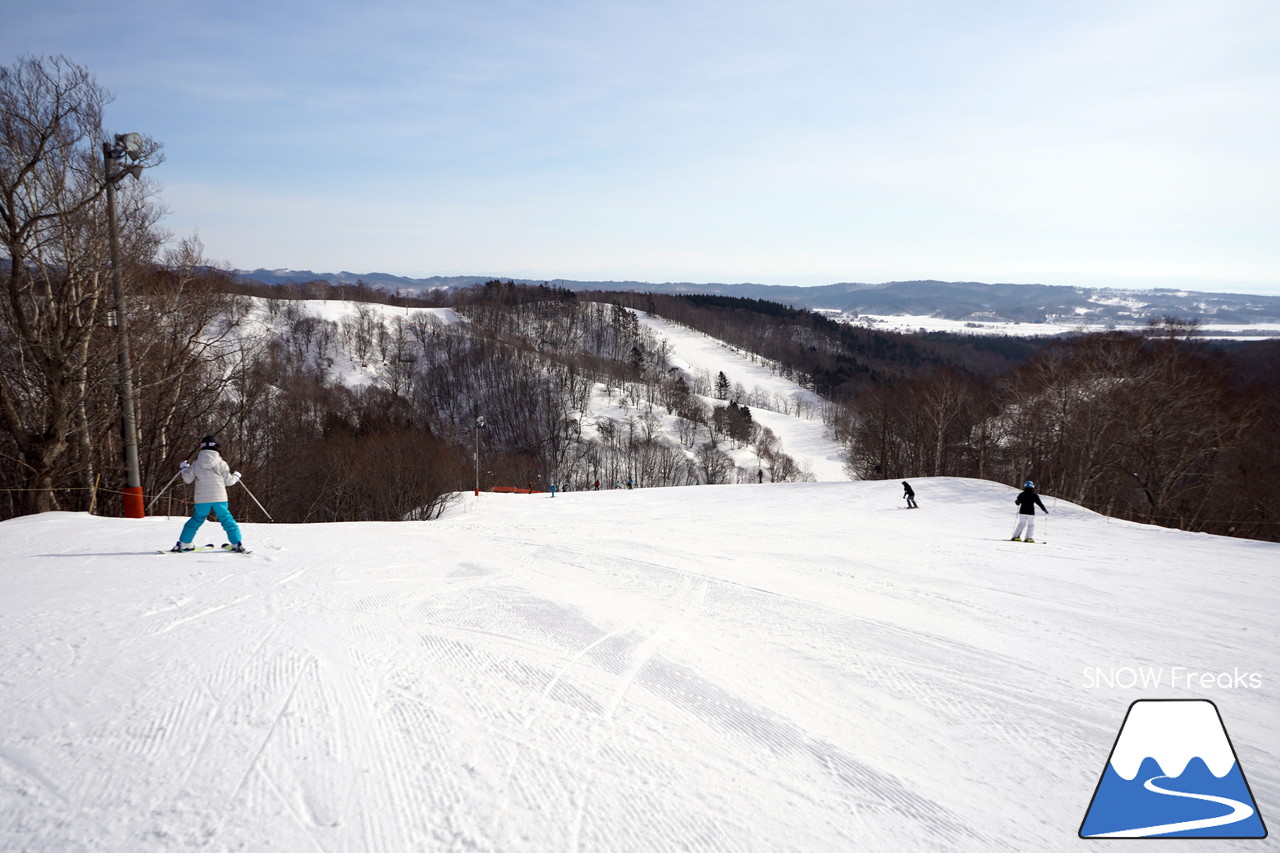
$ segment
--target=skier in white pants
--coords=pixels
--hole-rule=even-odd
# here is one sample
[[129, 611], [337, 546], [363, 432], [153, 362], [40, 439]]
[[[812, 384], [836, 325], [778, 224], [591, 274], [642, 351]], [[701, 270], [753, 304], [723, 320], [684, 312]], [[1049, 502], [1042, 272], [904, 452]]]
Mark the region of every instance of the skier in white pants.
[[[1019, 519], [1011, 541], [1017, 541], [1034, 542], [1035, 512], [1036, 505], [1047, 515], [1047, 510], [1036, 493], [1033, 481], [1028, 480], [1024, 484], [1023, 490], [1014, 501], [1019, 507]], [[1024, 529], [1027, 534], [1023, 538]]]

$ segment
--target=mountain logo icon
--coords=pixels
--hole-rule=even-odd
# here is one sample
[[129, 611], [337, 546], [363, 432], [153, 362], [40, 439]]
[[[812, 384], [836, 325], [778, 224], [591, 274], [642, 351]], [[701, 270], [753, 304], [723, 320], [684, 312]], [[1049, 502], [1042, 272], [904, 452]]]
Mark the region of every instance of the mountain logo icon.
[[1136, 700], [1129, 707], [1079, 831], [1080, 838], [1264, 838], [1268, 834], [1215, 703], [1207, 700]]

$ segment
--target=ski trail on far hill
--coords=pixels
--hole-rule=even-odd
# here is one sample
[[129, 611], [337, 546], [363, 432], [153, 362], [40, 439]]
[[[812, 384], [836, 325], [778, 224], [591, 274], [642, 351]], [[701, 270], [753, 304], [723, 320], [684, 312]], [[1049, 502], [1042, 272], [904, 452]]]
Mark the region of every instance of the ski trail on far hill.
[[[642, 312], [636, 312], [640, 320], [669, 344], [668, 361], [694, 378], [704, 373], [709, 383], [722, 371], [732, 385], [740, 385], [748, 397], [737, 401], [750, 407], [755, 422], [771, 430], [782, 441], [782, 450], [810, 470], [816, 480], [821, 482], [846, 481], [850, 479], [844, 468], [844, 450], [820, 416], [827, 403], [817, 394], [774, 372], [766, 359], [755, 359], [722, 341], [671, 321]], [[753, 467], [740, 459], [739, 464], [748, 468]]]

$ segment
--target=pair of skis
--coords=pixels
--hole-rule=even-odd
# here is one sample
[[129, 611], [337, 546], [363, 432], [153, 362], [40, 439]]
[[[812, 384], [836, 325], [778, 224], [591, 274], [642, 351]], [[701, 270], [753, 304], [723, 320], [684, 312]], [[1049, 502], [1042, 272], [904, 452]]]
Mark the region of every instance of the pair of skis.
[[235, 551], [229, 543], [219, 547], [209, 543], [192, 549], [181, 551], [175, 551], [171, 549], [158, 549], [157, 553], [165, 554], [178, 553], [195, 553], [215, 551], [225, 551], [231, 553], [238, 553], [249, 554], [254, 553], [249, 550]]

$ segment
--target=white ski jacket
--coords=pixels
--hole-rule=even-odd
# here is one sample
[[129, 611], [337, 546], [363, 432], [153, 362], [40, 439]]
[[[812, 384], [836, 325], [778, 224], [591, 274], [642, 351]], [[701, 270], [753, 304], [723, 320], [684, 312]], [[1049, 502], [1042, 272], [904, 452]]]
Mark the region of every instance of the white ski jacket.
[[205, 449], [200, 451], [194, 463], [180, 471], [185, 483], [195, 483], [194, 496], [194, 503], [207, 503], [226, 502], [228, 498], [226, 488], [239, 482], [239, 477], [231, 472], [229, 467], [216, 450]]

